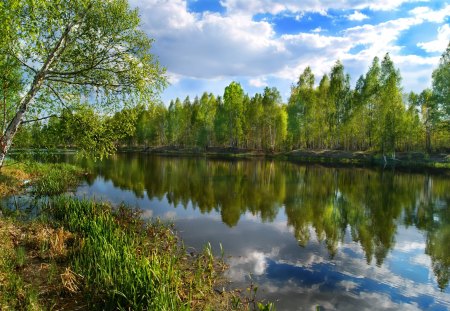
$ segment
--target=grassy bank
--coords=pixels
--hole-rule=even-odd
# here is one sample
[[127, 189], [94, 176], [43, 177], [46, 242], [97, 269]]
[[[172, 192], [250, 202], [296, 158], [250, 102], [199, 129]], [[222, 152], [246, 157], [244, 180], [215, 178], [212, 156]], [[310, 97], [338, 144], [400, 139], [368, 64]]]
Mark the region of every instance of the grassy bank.
[[24, 190], [23, 178], [28, 178], [29, 192], [36, 196], [49, 195], [49, 199], [40, 203], [38, 216], [30, 220], [3, 207], [0, 219], [0, 310], [206, 310], [273, 310], [272, 304], [264, 305], [256, 301], [255, 293], [223, 290], [227, 283], [221, 276], [226, 266], [222, 258], [214, 258], [209, 244], [199, 254], [187, 253], [172, 226], [155, 221], [149, 223], [142, 221], [139, 211], [125, 206], [113, 207], [108, 203], [83, 200], [70, 196], [53, 196], [73, 187], [80, 181], [81, 171], [74, 166], [46, 164], [31, 164], [24, 167], [15, 167], [17, 173], [8, 175], [17, 182], [17, 191]]
[[450, 155], [443, 153], [428, 154], [421, 152], [398, 152], [394, 154], [383, 155], [375, 152], [351, 152], [336, 150], [296, 150], [282, 155], [282, 157], [290, 161], [298, 162], [347, 165], [372, 166], [383, 167], [416, 168], [445, 169], [450, 169]]
[[0, 172], [0, 198], [21, 193], [25, 191], [28, 191], [37, 196], [44, 196], [53, 195], [65, 192], [78, 185], [83, 174], [82, 169], [76, 166], [64, 163], [53, 163], [47, 164], [35, 162], [12, 163], [9, 160]]

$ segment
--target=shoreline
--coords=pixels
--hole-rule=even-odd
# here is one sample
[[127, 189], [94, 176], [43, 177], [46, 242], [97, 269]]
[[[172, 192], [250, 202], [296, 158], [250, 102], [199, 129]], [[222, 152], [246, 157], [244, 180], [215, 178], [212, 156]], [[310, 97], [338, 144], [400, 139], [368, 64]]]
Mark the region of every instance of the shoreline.
[[352, 166], [374, 168], [378, 167], [385, 168], [426, 169], [437, 170], [450, 170], [450, 154], [444, 153], [435, 153], [429, 154], [422, 152], [397, 152], [394, 159], [391, 155], [384, 156], [378, 152], [362, 151], [324, 150], [295, 150], [286, 152], [282, 151], [276, 152], [266, 152], [259, 150], [232, 148], [209, 148], [205, 149], [195, 148], [179, 148], [171, 147], [141, 148], [135, 147], [131, 148], [118, 148], [117, 153], [134, 153], [151, 154], [164, 156], [183, 157], [203, 157], [221, 159], [252, 159], [256, 158], [285, 160], [296, 163], [313, 164], [319, 164], [327, 166]]

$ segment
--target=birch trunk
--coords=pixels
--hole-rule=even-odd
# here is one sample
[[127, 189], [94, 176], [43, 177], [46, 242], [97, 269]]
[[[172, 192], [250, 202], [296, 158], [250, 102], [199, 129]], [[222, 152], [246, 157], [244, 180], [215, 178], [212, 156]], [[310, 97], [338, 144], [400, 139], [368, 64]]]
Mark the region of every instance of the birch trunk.
[[12, 143], [14, 137], [17, 132], [22, 121], [28, 109], [30, 104], [39, 90], [41, 88], [48, 70], [59, 56], [64, 51], [68, 37], [75, 24], [76, 23], [70, 23], [65, 29], [60, 38], [57, 42], [39, 71], [37, 71], [29, 90], [25, 96], [20, 101], [18, 110], [6, 129], [0, 140], [0, 169], [3, 167], [4, 161]]

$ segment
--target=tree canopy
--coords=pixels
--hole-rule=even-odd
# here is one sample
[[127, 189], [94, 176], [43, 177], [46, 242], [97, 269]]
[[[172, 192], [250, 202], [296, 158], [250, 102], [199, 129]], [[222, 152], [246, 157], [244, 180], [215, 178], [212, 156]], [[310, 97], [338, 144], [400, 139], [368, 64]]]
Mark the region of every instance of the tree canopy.
[[450, 41], [446, 50], [441, 57], [439, 65], [437, 69], [433, 71], [432, 77], [433, 79], [433, 90], [434, 100], [436, 101], [437, 107], [440, 111], [441, 117], [448, 123], [450, 123]]
[[[96, 116], [102, 130], [108, 129], [108, 137], [116, 140], [105, 147], [104, 135], [95, 143], [88, 144], [84, 136], [80, 141], [67, 139], [54, 142], [54, 146], [64, 147], [73, 146], [87, 149], [90, 145], [106, 153], [113, 151], [116, 145], [126, 146], [184, 148], [239, 148], [259, 150], [267, 152], [300, 149], [334, 149], [350, 151], [369, 151], [395, 156], [395, 152], [410, 151], [447, 151], [450, 144], [449, 118], [444, 112], [449, 103], [442, 95], [448, 85], [436, 83], [446, 72], [443, 59], [433, 75], [433, 89], [426, 89], [419, 93], [404, 94], [401, 84], [401, 75], [388, 53], [381, 60], [376, 56], [365, 74], [359, 77], [353, 89], [350, 84], [350, 78], [341, 62], [337, 61], [328, 73], [321, 78], [319, 84], [315, 87], [315, 76], [310, 67], [306, 67], [292, 87], [287, 104], [283, 103], [280, 93], [276, 88], [265, 87], [261, 93], [257, 93], [250, 97], [238, 82], [231, 82], [225, 89], [222, 97], [205, 92], [199, 97], [172, 100], [168, 108], [161, 103], [152, 103], [123, 110], [111, 116]], [[51, 143], [52, 132], [64, 132], [68, 123], [61, 119], [41, 126], [41, 131], [35, 125], [24, 127], [22, 133], [24, 146], [27, 137], [40, 137], [31, 145], [38, 146], [37, 142]]]
[[[335, 149], [352, 151], [361, 150], [394, 155], [399, 151], [448, 151], [450, 144], [450, 44], [432, 75], [432, 88], [404, 94], [401, 75], [388, 53], [382, 58], [375, 57], [365, 74], [359, 77], [354, 88], [343, 63], [338, 59], [316, 86], [316, 77], [309, 66], [296, 78], [287, 103], [283, 103], [279, 90], [269, 87], [250, 97], [238, 82], [232, 81], [220, 96], [205, 92], [199, 97], [172, 100], [168, 107], [153, 98], [165, 85], [164, 71], [150, 52], [152, 41], [139, 28], [138, 12], [129, 8], [127, 0], [25, 1], [13, 0], [1, 3], [0, 35], [5, 38], [0, 44], [0, 100], [3, 108], [0, 167], [18, 129], [21, 141], [14, 144], [18, 147], [41, 147], [47, 144], [57, 147], [77, 147], [83, 151], [101, 156], [112, 153], [118, 145], [139, 146], [167, 146], [175, 148], [244, 148], [268, 151], [302, 149]], [[53, 118], [35, 125], [29, 122], [45, 118], [44, 114]]]
[[60, 113], [62, 109], [71, 113], [80, 105], [89, 105], [98, 110], [108, 113], [116, 109], [148, 101], [165, 86], [164, 70], [150, 52], [152, 40], [138, 28], [140, 22], [137, 10], [131, 10], [126, 0], [78, 0], [48, 1], [40, 0], [30, 1], [11, 0], [1, 3], [1, 18], [0, 69], [0, 77], [3, 112], [3, 124], [1, 140], [0, 161], [1, 166], [20, 124], [26, 120], [44, 114]]

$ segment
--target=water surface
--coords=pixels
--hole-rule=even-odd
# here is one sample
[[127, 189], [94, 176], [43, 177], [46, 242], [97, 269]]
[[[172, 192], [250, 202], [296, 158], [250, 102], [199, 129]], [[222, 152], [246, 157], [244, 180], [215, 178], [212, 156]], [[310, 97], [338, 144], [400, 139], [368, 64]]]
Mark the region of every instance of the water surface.
[[77, 196], [109, 200], [115, 204], [123, 202], [143, 208], [145, 217], [158, 217], [174, 221], [186, 245], [199, 250], [209, 241], [218, 255], [220, 243], [225, 250], [230, 268], [226, 273], [235, 286], [247, 286], [251, 281], [258, 285], [257, 297], [274, 301], [278, 310], [359, 310], [450, 310], [450, 178], [445, 176], [357, 168], [328, 168], [315, 165], [300, 165], [282, 161], [250, 160], [228, 161], [197, 158], [176, 158], [126, 154], [116, 156], [101, 162], [84, 161], [83, 165], [94, 172], [76, 192]]

